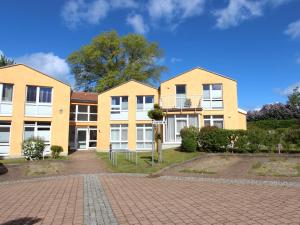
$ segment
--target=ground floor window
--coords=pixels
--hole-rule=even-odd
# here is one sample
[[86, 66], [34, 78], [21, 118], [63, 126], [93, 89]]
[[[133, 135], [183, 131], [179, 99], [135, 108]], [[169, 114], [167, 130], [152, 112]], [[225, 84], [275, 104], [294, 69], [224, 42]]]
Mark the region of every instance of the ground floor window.
[[195, 127], [199, 127], [199, 123], [198, 116], [197, 114], [193, 114], [191, 115], [188, 114], [184, 115], [170, 115], [166, 116], [165, 134], [165, 142], [176, 143], [181, 142], [180, 132], [182, 128], [187, 127], [193, 126]]
[[26, 140], [32, 137], [39, 138], [40, 138], [44, 141], [45, 145], [46, 145], [45, 150], [46, 153], [50, 153], [51, 137], [51, 123], [49, 122], [33, 122], [29, 121], [31, 122], [25, 122], [24, 125], [24, 135], [23, 139]]
[[4, 155], [8, 155], [10, 146], [10, 136], [11, 122], [4, 121], [0, 121], [0, 156]]
[[224, 127], [224, 116], [222, 115], [208, 115], [204, 116], [204, 126], [213, 126], [223, 129]]
[[110, 127], [110, 140], [111, 146], [113, 150], [124, 150], [128, 149], [128, 125], [126, 124], [112, 124]]
[[137, 124], [136, 131], [137, 129], [136, 146], [137, 150], [147, 150], [152, 149], [153, 135], [152, 124]]

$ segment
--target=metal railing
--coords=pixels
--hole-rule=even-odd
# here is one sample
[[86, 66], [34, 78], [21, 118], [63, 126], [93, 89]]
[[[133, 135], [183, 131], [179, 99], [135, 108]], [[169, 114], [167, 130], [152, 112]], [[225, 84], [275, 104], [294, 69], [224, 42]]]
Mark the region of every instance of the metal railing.
[[169, 95], [167, 96], [162, 96], [160, 99], [160, 106], [164, 109], [176, 108], [179, 109], [198, 108], [201, 108], [202, 96], [203, 95]]

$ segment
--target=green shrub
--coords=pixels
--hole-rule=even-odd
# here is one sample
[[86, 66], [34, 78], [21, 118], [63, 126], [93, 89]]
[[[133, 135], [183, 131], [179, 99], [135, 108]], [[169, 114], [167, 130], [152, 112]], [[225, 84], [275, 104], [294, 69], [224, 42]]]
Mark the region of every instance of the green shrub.
[[22, 146], [23, 150], [23, 154], [27, 160], [37, 160], [41, 158], [42, 158], [43, 152], [45, 148], [45, 146], [44, 141], [40, 138], [35, 138], [33, 137], [23, 141]]
[[197, 151], [197, 146], [198, 146], [197, 142], [197, 138], [196, 140], [191, 136], [187, 136], [183, 138], [182, 141], [181, 147], [182, 151], [190, 152], [194, 152]]
[[220, 129], [216, 127], [204, 127], [200, 130], [199, 137], [199, 142], [202, 149], [206, 151], [220, 152], [224, 152], [225, 151], [229, 148], [231, 143], [229, 138], [232, 132], [228, 130]]
[[60, 153], [63, 152], [63, 148], [61, 146], [53, 145], [51, 147], [51, 157], [55, 159], [59, 157]]
[[194, 127], [190, 126], [192, 127], [186, 127], [181, 130], [180, 133], [182, 139], [181, 148], [183, 151], [192, 152], [196, 151], [198, 146], [198, 136], [199, 132], [198, 128]]

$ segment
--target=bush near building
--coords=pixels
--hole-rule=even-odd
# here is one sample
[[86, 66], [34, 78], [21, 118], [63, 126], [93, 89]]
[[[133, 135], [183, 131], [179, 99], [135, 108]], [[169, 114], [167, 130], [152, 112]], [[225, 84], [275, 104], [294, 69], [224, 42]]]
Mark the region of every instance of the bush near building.
[[[205, 127], [200, 130], [196, 130], [198, 134], [196, 140], [198, 150], [209, 152], [224, 152], [247, 153], [273, 153], [281, 151], [283, 153], [300, 153], [300, 128], [281, 128], [273, 130], [266, 130], [258, 128], [255, 128], [247, 130], [230, 130], [220, 129], [216, 127]], [[182, 151], [195, 151], [194, 147], [195, 139], [191, 138], [195, 135], [195, 128], [184, 128], [183, 133], [189, 135], [182, 135]]]

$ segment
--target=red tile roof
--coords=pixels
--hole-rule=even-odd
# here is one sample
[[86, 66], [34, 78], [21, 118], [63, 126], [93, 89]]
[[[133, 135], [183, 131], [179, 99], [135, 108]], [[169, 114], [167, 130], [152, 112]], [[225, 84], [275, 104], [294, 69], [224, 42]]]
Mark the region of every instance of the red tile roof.
[[71, 102], [92, 102], [97, 103], [98, 99], [98, 93], [86, 92], [72, 92], [71, 95]]

